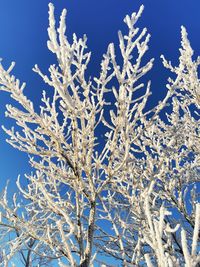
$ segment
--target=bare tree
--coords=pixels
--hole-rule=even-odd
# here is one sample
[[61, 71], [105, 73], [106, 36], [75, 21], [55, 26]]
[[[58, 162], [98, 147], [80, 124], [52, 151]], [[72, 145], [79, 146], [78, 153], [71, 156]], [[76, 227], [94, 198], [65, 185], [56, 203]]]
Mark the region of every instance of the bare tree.
[[[20, 176], [16, 182], [21, 195], [14, 195], [12, 203], [8, 202], [7, 187], [3, 192], [0, 203], [1, 209], [1, 227], [3, 234], [1, 240], [3, 266], [8, 266], [18, 252], [22, 254], [26, 266], [31, 266], [34, 255], [47, 260], [54, 260], [58, 266], [82, 267], [95, 266], [112, 266], [113, 260], [122, 266], [197, 266], [200, 260], [199, 247], [200, 206], [198, 202], [199, 164], [200, 159], [199, 128], [200, 85], [197, 70], [200, 60], [192, 61], [193, 53], [184, 27], [181, 31], [182, 40], [178, 67], [174, 67], [162, 55], [163, 65], [172, 72], [174, 79], [169, 78], [167, 86], [168, 91], [164, 99], [147, 111], [146, 104], [150, 95], [151, 81], [144, 84], [139, 81], [153, 67], [153, 59], [142, 65], [150, 37], [145, 28], [141, 31], [135, 26], [143, 10], [143, 5], [137, 13], [125, 17], [124, 21], [128, 28], [128, 33], [124, 35], [119, 31], [119, 47], [123, 61], [121, 67], [117, 62], [114, 43], [109, 45], [101, 63], [101, 72], [99, 77], [86, 79], [86, 71], [91, 55], [87, 50], [87, 37], [79, 38], [74, 34], [72, 45], [68, 42], [65, 32], [66, 27], [65, 23], [66, 9], [62, 12], [58, 29], [55, 28], [54, 8], [50, 3], [49, 8], [48, 49], [57, 56], [57, 63], [50, 66], [48, 75], [44, 74], [36, 64], [33, 70], [54, 90], [50, 96], [44, 91], [41, 100], [40, 114], [36, 112], [33, 104], [24, 94], [25, 83], [21, 83], [11, 73], [14, 63], [6, 70], [0, 64], [0, 89], [7, 92], [19, 104], [15, 107], [8, 104], [6, 115], [16, 121], [17, 128], [4, 129], [9, 137], [8, 142], [14, 147], [30, 155], [30, 165], [36, 172], [24, 176], [29, 180], [26, 188], [20, 185]], [[98, 136], [103, 127], [106, 132], [103, 140]], [[23, 252], [23, 248], [28, 250], [25, 258]], [[105, 101], [109, 97], [111, 104]]]

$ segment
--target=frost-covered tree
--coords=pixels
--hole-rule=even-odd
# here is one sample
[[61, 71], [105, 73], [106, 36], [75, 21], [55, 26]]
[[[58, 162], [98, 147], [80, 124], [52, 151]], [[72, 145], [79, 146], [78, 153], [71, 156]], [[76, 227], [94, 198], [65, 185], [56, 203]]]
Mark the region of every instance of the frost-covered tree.
[[[188, 40], [185, 28], [181, 29], [181, 44], [179, 64], [176, 68], [162, 56], [164, 66], [172, 72], [172, 78], [168, 80], [166, 97], [156, 106], [147, 110], [146, 104], [150, 95], [151, 81], [144, 84], [139, 81], [153, 67], [153, 59], [143, 65], [143, 57], [148, 49], [149, 35], [146, 29], [140, 30], [135, 25], [143, 10], [143, 5], [137, 13], [125, 17], [124, 21], [128, 28], [128, 33], [124, 35], [119, 31], [119, 49], [123, 62], [119, 65], [116, 55], [116, 49], [113, 43], [109, 44], [107, 51], [102, 58], [100, 76], [87, 79], [86, 71], [91, 55], [87, 50], [87, 37], [79, 38], [74, 34], [70, 44], [65, 34], [65, 23], [66, 9], [62, 12], [58, 29], [55, 25], [54, 8], [50, 3], [49, 8], [48, 49], [57, 56], [57, 63], [49, 66], [49, 74], [44, 74], [36, 64], [34, 70], [53, 91], [49, 93], [44, 91], [41, 100], [40, 113], [36, 112], [33, 104], [24, 94], [25, 83], [22, 83], [11, 74], [14, 62], [7, 70], [0, 64], [0, 90], [8, 92], [17, 103], [16, 107], [8, 104], [6, 115], [16, 121], [17, 128], [4, 129], [9, 137], [8, 142], [14, 147], [28, 154], [31, 167], [35, 171], [25, 175], [28, 182], [27, 186], [18, 177], [17, 184], [19, 192], [13, 196], [12, 204], [8, 199], [9, 187], [3, 191], [0, 199], [1, 219], [0, 227], [1, 233], [2, 266], [6, 266], [23, 250], [30, 254], [29, 261], [26, 266], [34, 266], [33, 257], [53, 261], [52, 266], [86, 267], [91, 266], [158, 266], [162, 267], [187, 266], [198, 266], [200, 259], [199, 251], [200, 205], [198, 201], [198, 189], [200, 177], [200, 126], [199, 122], [200, 110], [200, 84], [197, 70], [200, 60], [192, 61], [193, 51]], [[102, 130], [106, 132], [104, 138], [99, 138]]]

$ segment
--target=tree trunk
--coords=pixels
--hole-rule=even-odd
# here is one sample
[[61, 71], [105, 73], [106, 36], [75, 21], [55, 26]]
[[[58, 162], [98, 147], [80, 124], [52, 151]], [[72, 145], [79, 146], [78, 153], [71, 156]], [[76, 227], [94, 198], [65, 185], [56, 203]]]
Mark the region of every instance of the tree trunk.
[[86, 249], [85, 249], [83, 262], [80, 263], [79, 267], [89, 267], [90, 262], [91, 258], [93, 243], [94, 227], [95, 219], [96, 207], [96, 203], [97, 202], [93, 201], [91, 202], [91, 206], [89, 218], [89, 222], [87, 238]]

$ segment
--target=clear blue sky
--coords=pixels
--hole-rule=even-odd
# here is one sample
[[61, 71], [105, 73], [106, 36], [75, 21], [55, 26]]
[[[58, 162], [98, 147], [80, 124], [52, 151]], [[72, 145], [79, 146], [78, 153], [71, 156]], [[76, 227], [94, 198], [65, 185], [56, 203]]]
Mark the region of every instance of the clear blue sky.
[[[200, 0], [169, 0], [165, 1], [157, 0], [103, 0], [99, 1], [89, 0], [53, 0], [56, 10], [57, 18], [64, 6], [68, 10], [67, 23], [67, 33], [69, 37], [74, 31], [80, 36], [86, 33], [88, 37], [88, 44], [93, 56], [89, 71], [93, 74], [98, 73], [100, 60], [102, 55], [106, 50], [108, 43], [113, 42], [117, 43], [117, 33], [118, 29], [124, 29], [123, 19], [126, 14], [130, 14], [138, 9], [141, 4], [145, 4], [145, 11], [139, 23], [141, 27], [146, 26], [152, 35], [148, 57], [156, 57], [155, 66], [151, 74], [153, 95], [151, 99], [152, 103], [156, 102], [160, 98], [165, 95], [165, 84], [168, 74], [163, 71], [159, 56], [163, 53], [174, 62], [177, 62], [178, 54], [178, 49], [180, 46], [180, 26], [185, 25], [188, 30], [190, 41], [197, 55], [200, 54], [200, 22], [199, 18], [200, 4]], [[48, 18], [47, 14], [49, 1], [45, 0], [0, 0], [0, 57], [3, 58], [3, 64], [8, 65], [12, 60], [16, 61], [15, 74], [23, 81], [27, 82], [26, 94], [34, 101], [35, 105], [39, 105], [39, 101], [41, 92], [45, 87], [40, 78], [31, 70], [36, 62], [43, 70], [47, 69], [50, 63], [54, 63], [55, 59], [46, 48]], [[1, 159], [0, 164], [0, 188], [5, 185], [5, 180], [8, 178], [14, 181], [18, 173], [23, 174], [28, 168], [26, 157], [23, 153], [15, 150], [5, 143], [5, 134], [0, 129], [0, 155]], [[5, 119], [4, 114], [5, 108], [5, 104], [10, 102], [9, 96], [1, 91], [0, 104], [0, 124], [12, 125], [12, 121]]]
[[[92, 59], [89, 70], [93, 74], [97, 74], [102, 55], [106, 50], [108, 43], [113, 42], [117, 43], [117, 33], [118, 29], [125, 29], [123, 22], [124, 16], [138, 10], [140, 5], [144, 3], [145, 9], [142, 17], [138, 25], [142, 27], [146, 26], [151, 34], [150, 49], [148, 53], [148, 58], [155, 57], [155, 66], [151, 74], [153, 95], [151, 98], [152, 104], [156, 103], [165, 93], [165, 85], [168, 74], [164, 71], [159, 57], [162, 53], [176, 64], [178, 56], [178, 49], [180, 46], [180, 26], [183, 25], [187, 28], [192, 46], [197, 54], [195, 55], [200, 55], [200, 22], [199, 18], [200, 10], [200, 0], [146, 0], [142, 1], [136, 0], [55, 0], [51, 2], [55, 5], [57, 18], [64, 6], [68, 10], [67, 21], [67, 33], [70, 37], [74, 31], [79, 37], [86, 33], [88, 37], [88, 42], [89, 48], [92, 52]], [[41, 80], [36, 74], [32, 72], [32, 68], [36, 62], [42, 69], [46, 71], [49, 65], [55, 62], [55, 58], [49, 52], [46, 45], [47, 37], [48, 15], [48, 0], [0, 0], [0, 58], [3, 58], [3, 63], [7, 66], [12, 61], [16, 61], [15, 73], [20, 80], [27, 82], [26, 94], [34, 101], [35, 105], [40, 105], [39, 101], [41, 92], [45, 87]], [[28, 171], [27, 156], [22, 153], [15, 150], [5, 143], [6, 136], [0, 128], [0, 189], [4, 186], [8, 177], [13, 183], [18, 175]], [[0, 92], [0, 125], [4, 124], [9, 127], [13, 122], [4, 118], [5, 104], [12, 102], [7, 94]]]
[[[57, 18], [64, 6], [68, 10], [67, 23], [67, 32], [70, 37], [74, 31], [80, 36], [86, 33], [88, 37], [88, 41], [89, 49], [92, 50], [92, 60], [89, 71], [93, 74], [98, 73], [100, 60], [102, 55], [106, 50], [108, 43], [113, 42], [117, 42], [117, 33], [118, 29], [124, 29], [123, 19], [126, 14], [130, 14], [138, 9], [141, 4], [145, 4], [145, 11], [139, 23], [140, 26], [146, 26], [151, 34], [150, 49], [148, 53], [148, 57], [156, 57], [155, 66], [151, 73], [153, 96], [150, 98], [153, 104], [165, 94], [165, 82], [168, 74], [163, 71], [159, 56], [163, 53], [174, 62], [176, 62], [180, 45], [180, 26], [185, 25], [188, 30], [190, 40], [195, 51], [196, 55], [200, 54], [200, 22], [199, 18], [200, 10], [200, 0], [169, 0], [165, 1], [157, 0], [103, 0], [99, 1], [89, 0], [53, 0], [56, 10]], [[26, 94], [38, 105], [41, 93], [45, 86], [37, 75], [31, 70], [36, 62], [43, 70], [47, 69], [50, 63], [54, 63], [55, 59], [46, 48], [48, 18], [47, 14], [49, 1], [43, 0], [0, 0], [0, 58], [3, 58], [3, 64], [7, 65], [13, 60], [17, 63], [15, 69], [15, 73], [21, 80], [27, 82]], [[14, 180], [19, 173], [23, 174], [28, 167], [26, 163], [26, 156], [22, 153], [15, 150], [5, 143], [5, 134], [0, 129], [0, 154], [1, 158], [0, 165], [0, 188], [4, 185], [7, 178]], [[12, 121], [4, 118], [5, 104], [10, 102], [9, 96], [1, 91], [0, 104], [0, 124], [11, 125]]]
[[[145, 9], [139, 24], [142, 27], [146, 26], [151, 34], [150, 48], [148, 53], [148, 57], [155, 57], [155, 67], [151, 73], [153, 96], [150, 98], [153, 104], [165, 94], [165, 82], [168, 74], [164, 72], [159, 57], [163, 53], [175, 63], [178, 57], [178, 49], [180, 46], [180, 26], [185, 25], [188, 30], [190, 39], [197, 56], [200, 52], [200, 22], [199, 18], [200, 8], [200, 0], [194, 0], [189, 1], [183, 0], [169, 0], [165, 1], [157, 0], [103, 0], [99, 1], [89, 0], [53, 0], [56, 10], [57, 18], [64, 6], [68, 10], [67, 21], [67, 33], [70, 37], [74, 31], [80, 36], [86, 33], [88, 37], [88, 42], [89, 48], [92, 52], [92, 60], [89, 71], [93, 74], [98, 73], [101, 56], [106, 50], [108, 43], [113, 42], [117, 43], [117, 33], [118, 29], [125, 29], [123, 19], [126, 14], [130, 14], [138, 9], [141, 4], [145, 4]], [[41, 80], [36, 74], [32, 72], [32, 68], [36, 62], [44, 70], [48, 69], [49, 64], [54, 63], [55, 59], [46, 48], [48, 17], [48, 5], [49, 1], [43, 0], [0, 0], [0, 58], [3, 58], [3, 64], [7, 65], [12, 61], [16, 61], [15, 73], [21, 80], [27, 82], [27, 87], [25, 91], [34, 102], [38, 106], [41, 92], [45, 87]], [[7, 178], [14, 180], [19, 173], [22, 174], [27, 170], [28, 166], [26, 162], [27, 157], [22, 153], [15, 150], [5, 143], [5, 134], [0, 129], [0, 154], [1, 158], [0, 165], [0, 188], [4, 185]], [[11, 125], [13, 121], [5, 119], [4, 114], [6, 103], [10, 102], [9, 96], [1, 91], [0, 104], [0, 124]]]

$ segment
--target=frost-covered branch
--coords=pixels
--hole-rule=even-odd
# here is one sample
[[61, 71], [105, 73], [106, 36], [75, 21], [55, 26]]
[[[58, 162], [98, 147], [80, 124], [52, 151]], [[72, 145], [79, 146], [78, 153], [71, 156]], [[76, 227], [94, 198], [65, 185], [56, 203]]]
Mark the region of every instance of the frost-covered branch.
[[[11, 74], [14, 63], [6, 70], [0, 63], [0, 90], [8, 92], [17, 105], [7, 105], [6, 116], [13, 119], [16, 125], [10, 129], [3, 127], [9, 138], [7, 143], [28, 154], [32, 172], [23, 177], [17, 179], [18, 194], [14, 194], [11, 202], [7, 186], [0, 199], [1, 218], [0, 223], [0, 245], [2, 249], [2, 259], [1, 266], [8, 266], [19, 252], [26, 267], [33, 266], [31, 262], [36, 262], [40, 265], [55, 262], [60, 266], [88, 267], [100, 263], [104, 266], [109, 266], [108, 262], [110, 258], [125, 267], [138, 266], [186, 266], [196, 266], [199, 262], [199, 235], [200, 209], [198, 196], [200, 171], [199, 124], [199, 84], [198, 73], [199, 57], [195, 62], [192, 58], [193, 51], [188, 40], [186, 30], [182, 27], [182, 37], [179, 61], [179, 66], [175, 67], [162, 56], [164, 66], [176, 76], [168, 80], [166, 96], [154, 107], [147, 109], [147, 103], [151, 94], [151, 80], [144, 83], [140, 80], [153, 68], [153, 59], [145, 61], [150, 37], [146, 28], [141, 30], [137, 26], [137, 22], [143, 11], [142, 5], [137, 13], [126, 16], [124, 20], [127, 27], [127, 33], [118, 32], [119, 48], [112, 43], [108, 45], [100, 66], [101, 70], [99, 76], [88, 78], [87, 71], [91, 55], [87, 48], [87, 37], [78, 38], [74, 33], [71, 44], [66, 35], [66, 9], [62, 12], [57, 30], [53, 4], [49, 4], [48, 49], [57, 57], [57, 63], [50, 66], [46, 75], [37, 64], [33, 69], [48, 86], [49, 90], [43, 91], [39, 113], [34, 107], [34, 103], [25, 96], [25, 85]], [[102, 141], [100, 134], [103, 128], [105, 135]], [[118, 58], [118, 48], [123, 64]], [[106, 102], [109, 95], [110, 103]]]

